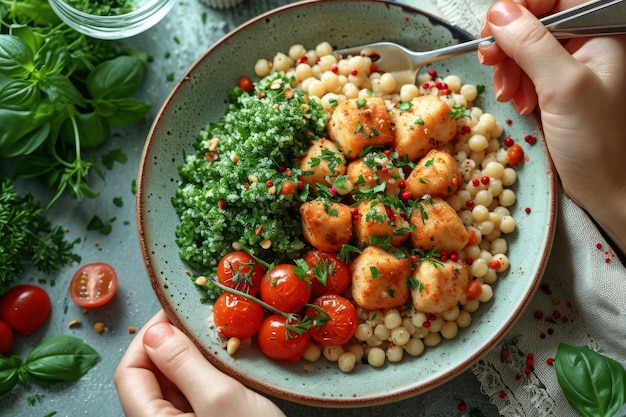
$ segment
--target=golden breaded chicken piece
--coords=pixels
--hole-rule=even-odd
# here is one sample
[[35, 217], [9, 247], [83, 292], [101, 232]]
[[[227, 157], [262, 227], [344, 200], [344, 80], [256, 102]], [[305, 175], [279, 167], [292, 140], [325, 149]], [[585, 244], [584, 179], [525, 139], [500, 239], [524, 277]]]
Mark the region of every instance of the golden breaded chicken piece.
[[440, 97], [429, 95], [416, 97], [407, 103], [402, 103], [390, 112], [391, 121], [394, 126], [395, 139], [392, 146], [401, 157], [405, 156], [411, 161], [416, 161], [432, 149], [441, 147], [450, 141], [457, 134], [457, 125], [455, 119], [450, 116], [451, 109]]
[[426, 251], [433, 249], [439, 252], [444, 251], [450, 253], [463, 249], [469, 240], [469, 233], [455, 210], [444, 200], [438, 197], [423, 199], [420, 201], [421, 209], [415, 208], [412, 211], [409, 219], [411, 224], [415, 227], [410, 236], [411, 243], [413, 247], [422, 249]]
[[358, 216], [353, 217], [353, 227], [359, 246], [376, 245], [386, 248], [393, 246], [398, 246], [405, 242], [408, 238], [411, 230], [411, 226], [407, 219], [403, 217], [401, 212], [397, 208], [385, 206], [380, 200], [365, 200], [356, 205]]
[[398, 258], [393, 254], [377, 246], [368, 246], [352, 262], [352, 295], [356, 304], [365, 309], [382, 309], [399, 307], [407, 303], [410, 298], [410, 291], [408, 285], [408, 279], [412, 273], [408, 257]]
[[466, 302], [466, 291], [469, 280], [469, 274], [467, 268], [463, 262], [457, 260], [456, 262], [448, 260], [444, 262], [422, 260], [413, 273], [411, 295], [413, 307], [420, 312], [438, 314], [452, 309], [460, 303], [463, 304]]
[[355, 188], [367, 187], [372, 188], [383, 183], [386, 183], [385, 194], [391, 196], [397, 196], [400, 192], [400, 182], [404, 180], [404, 172], [399, 168], [393, 165], [392, 161], [382, 152], [370, 153], [362, 158], [357, 159], [349, 163], [346, 172], [351, 182]]
[[330, 186], [333, 178], [345, 174], [346, 170], [346, 162], [345, 158], [338, 148], [335, 143], [327, 139], [322, 138], [313, 141], [301, 159], [299, 165], [304, 174], [299, 179], [310, 185], [314, 191], [318, 182], [325, 185]]
[[303, 203], [300, 207], [301, 219], [301, 226], [304, 237], [309, 244], [322, 251], [329, 252], [338, 252], [342, 246], [350, 241], [352, 233], [352, 217], [349, 206], [339, 203], [329, 203], [317, 200]]
[[411, 192], [412, 197], [416, 199], [426, 195], [433, 197], [439, 197], [446, 198], [455, 193], [458, 189], [462, 182], [463, 177], [457, 160], [447, 152], [435, 149], [433, 149], [426, 154], [417, 164], [411, 172], [405, 182], [407, 191]]
[[379, 97], [348, 99], [338, 104], [331, 115], [328, 125], [328, 132], [330, 137], [344, 154], [347, 159], [355, 159], [359, 157], [362, 150], [371, 146], [380, 146], [390, 144], [394, 139], [389, 114], [384, 100]]

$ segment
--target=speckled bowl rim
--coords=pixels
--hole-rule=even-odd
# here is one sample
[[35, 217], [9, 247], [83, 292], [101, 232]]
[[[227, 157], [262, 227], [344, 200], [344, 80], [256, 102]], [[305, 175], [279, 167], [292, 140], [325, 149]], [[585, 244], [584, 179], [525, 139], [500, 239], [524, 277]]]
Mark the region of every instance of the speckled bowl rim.
[[[253, 389], [276, 397], [312, 406], [337, 408], [346, 407], [355, 408], [389, 403], [427, 392], [465, 371], [499, 343], [512, 328], [528, 305], [538, 287], [546, 266], [553, 242], [557, 208], [556, 176], [545, 147], [538, 120], [533, 119], [534, 133], [540, 139], [530, 158], [539, 159], [543, 170], [541, 181], [545, 181], [546, 200], [541, 215], [545, 217], [545, 222], [539, 229], [543, 234], [533, 241], [539, 246], [535, 268], [528, 280], [525, 292], [517, 298], [509, 317], [504, 325], [480, 343], [480, 347], [453, 366], [423, 383], [412, 383], [408, 380], [405, 387], [387, 393], [382, 386], [379, 393], [361, 397], [336, 397], [323, 394], [312, 394], [298, 388], [294, 381], [294, 390], [274, 386], [270, 377], [265, 380], [250, 377], [225, 359], [217, 356], [218, 352], [204, 345], [181, 317], [181, 313], [172, 300], [172, 295], [167, 293], [167, 279], [161, 280], [161, 273], [155, 265], [159, 258], [158, 247], [168, 244], [151, 240], [151, 228], [148, 224], [151, 213], [151, 198], [145, 190], [150, 187], [151, 171], [156, 164], [153, 150], [160, 130], [163, 116], [172, 110], [172, 103], [183, 86], [205, 60], [209, 59], [214, 51], [228, 45], [229, 39], [242, 33], [252, 26], [287, 11], [298, 11], [304, 13], [308, 7], [326, 3], [338, 3], [333, 0], [314, 1], [310, 0], [283, 6], [260, 15], [239, 26], [213, 45], [203, 56], [194, 63], [169, 95], [156, 117], [148, 135], [139, 167], [136, 198], [137, 208], [137, 227], [140, 246], [146, 270], [152, 286], [163, 308], [173, 323], [191, 337], [202, 352], [217, 368], [232, 376]], [[472, 38], [468, 33], [420, 9], [389, 1], [349, 0], [344, 3], [379, 4], [386, 8], [397, 7], [408, 15], [424, 15], [435, 25], [442, 25], [449, 30], [453, 38], [462, 41]], [[182, 159], [173, 157], [169, 163], [179, 164]], [[436, 356], [438, 347], [428, 348]], [[171, 195], [157, 197], [169, 200]], [[511, 110], [511, 117], [516, 118], [515, 113]], [[269, 367], [282, 366], [274, 363]], [[225, 86], [224, 95], [230, 86]], [[444, 343], [455, 343], [455, 341], [444, 341]], [[190, 145], [194, 138], [189, 137]], [[293, 375], [296, 381], [299, 375]], [[311, 376], [315, 379], [320, 376]]]

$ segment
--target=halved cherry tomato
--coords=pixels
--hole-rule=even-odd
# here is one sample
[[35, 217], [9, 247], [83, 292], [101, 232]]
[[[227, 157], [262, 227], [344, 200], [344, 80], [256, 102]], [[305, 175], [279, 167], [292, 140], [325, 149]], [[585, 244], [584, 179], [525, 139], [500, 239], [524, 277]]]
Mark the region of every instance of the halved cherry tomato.
[[299, 277], [296, 272], [298, 270], [296, 265], [292, 264], [278, 264], [269, 271], [261, 282], [260, 289], [260, 296], [262, 300], [283, 312], [295, 312], [302, 308], [303, 305], [308, 302], [311, 296], [311, 283], [303, 271], [304, 277]]
[[[310, 330], [311, 337], [321, 344], [326, 345], [336, 346], [345, 344], [353, 337], [358, 325], [358, 316], [356, 308], [349, 300], [339, 295], [333, 294], [327, 294], [319, 297], [312, 303], [323, 309], [329, 317], [324, 325], [312, 327]], [[314, 322], [316, 321], [315, 317], [321, 314], [313, 308], [309, 307], [306, 311], [306, 315], [312, 317]]]
[[71, 281], [69, 289], [69, 295], [76, 304], [84, 308], [94, 308], [102, 306], [109, 302], [114, 296], [117, 290], [118, 284], [118, 280], [116, 272], [110, 264], [100, 262], [83, 265], [76, 271]]
[[18, 285], [11, 288], [4, 294], [0, 300], [0, 319], [18, 333], [26, 335], [33, 333], [43, 326], [50, 314], [51, 310], [51, 304], [50, 299], [47, 293], [43, 288], [32, 285]]
[[319, 296], [325, 294], [341, 294], [351, 283], [351, 272], [348, 264], [337, 258], [336, 253], [325, 252], [317, 250], [310, 250], [304, 257], [304, 259], [311, 269], [307, 272], [312, 282], [312, 292], [314, 296]]
[[288, 329], [286, 318], [278, 314], [272, 314], [265, 319], [262, 324], [257, 336], [258, 343], [261, 350], [265, 355], [273, 359], [294, 362], [299, 360], [310, 345], [310, 336], [308, 332], [300, 334], [294, 331]]
[[261, 326], [264, 316], [264, 311], [260, 304], [254, 301], [232, 293], [224, 292], [217, 299], [213, 307], [213, 318], [219, 332], [226, 337], [236, 337], [243, 339], [254, 336]]
[[236, 251], [228, 254], [223, 257], [218, 264], [217, 269], [217, 275], [218, 281], [224, 285], [255, 296], [258, 294], [260, 284], [266, 272], [265, 268], [260, 264], [250, 255], [243, 251]]
[[10, 350], [12, 348], [14, 339], [13, 332], [11, 328], [6, 322], [0, 321], [0, 354], [6, 355]]

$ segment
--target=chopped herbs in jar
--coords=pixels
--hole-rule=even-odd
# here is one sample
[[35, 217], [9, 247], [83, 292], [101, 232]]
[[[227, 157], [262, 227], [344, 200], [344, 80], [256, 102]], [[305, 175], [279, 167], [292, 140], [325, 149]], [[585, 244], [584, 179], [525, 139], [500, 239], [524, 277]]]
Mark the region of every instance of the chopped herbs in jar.
[[76, 9], [85, 13], [101, 16], [114, 16], [126, 14], [133, 11], [136, 7], [136, 4], [134, 0], [65, 0], [66, 3]]

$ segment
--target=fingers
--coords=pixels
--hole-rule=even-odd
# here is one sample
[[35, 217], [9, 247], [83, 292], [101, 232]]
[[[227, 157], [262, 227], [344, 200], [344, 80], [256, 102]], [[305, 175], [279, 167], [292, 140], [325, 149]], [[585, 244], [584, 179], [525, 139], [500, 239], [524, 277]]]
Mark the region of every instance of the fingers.
[[560, 84], [560, 81], [568, 76], [568, 71], [572, 68], [577, 68], [576, 61], [547, 30], [530, 11], [510, 1], [500, 1], [492, 6], [487, 13], [487, 24], [498, 45], [528, 76], [538, 90], [549, 90]]

